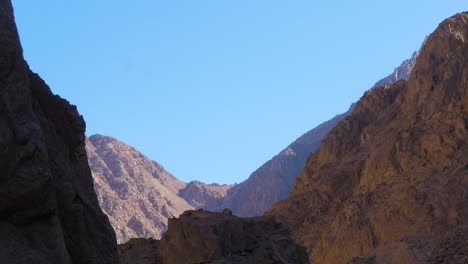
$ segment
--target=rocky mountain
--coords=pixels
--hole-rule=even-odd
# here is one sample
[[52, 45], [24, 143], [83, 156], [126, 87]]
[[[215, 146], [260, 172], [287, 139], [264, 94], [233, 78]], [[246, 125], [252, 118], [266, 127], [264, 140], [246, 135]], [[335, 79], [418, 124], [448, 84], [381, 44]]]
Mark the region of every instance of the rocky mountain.
[[185, 211], [179, 218], [169, 218], [169, 228], [160, 241], [149, 239], [133, 239], [123, 245], [119, 245], [119, 256], [121, 264], [146, 263], [150, 264], [157, 263], [171, 264], [188, 263], [235, 263], [252, 264], [295, 263], [299, 264], [308, 263], [307, 256], [305, 249], [297, 245], [291, 238], [289, 230], [286, 226], [277, 221], [272, 217], [266, 216], [251, 218], [239, 218], [232, 215], [230, 210], [225, 210], [221, 213], [216, 213], [199, 210], [195, 211]]
[[[231, 188], [227, 191], [226, 196], [220, 203], [199, 205], [193, 207], [217, 211], [227, 208], [231, 208], [236, 215], [243, 216], [256, 216], [261, 215], [270, 208], [275, 203], [286, 198], [292, 187], [295, 180], [299, 175], [306, 162], [307, 157], [317, 149], [330, 130], [351, 113], [354, 107], [353, 103], [348, 111], [333, 118], [321, 124], [303, 135], [277, 155], [253, 172], [247, 180]], [[407, 80], [415, 64], [419, 52], [414, 52], [411, 58], [405, 61], [388, 76], [378, 81], [375, 85], [380, 85], [391, 84], [399, 80]]]
[[93, 175], [95, 191], [102, 209], [109, 217], [110, 221], [116, 232], [117, 238], [120, 243], [126, 242], [129, 238], [142, 237], [160, 238], [167, 227], [167, 219], [179, 215], [186, 210], [194, 208], [178, 195], [179, 191], [185, 188], [187, 184], [179, 180], [169, 173], [160, 165], [145, 156], [132, 147], [111, 137], [99, 135], [93, 135], [88, 138], [86, 146], [89, 162]]
[[[167, 226], [167, 219], [181, 214], [184, 210], [202, 208], [213, 211], [220, 211], [226, 208], [231, 208], [237, 216], [256, 216], [261, 215], [270, 208], [274, 203], [286, 198], [292, 187], [294, 181], [302, 169], [308, 156], [316, 150], [329, 131], [351, 112], [354, 106], [353, 104], [348, 111], [325, 122], [303, 135], [281, 152], [259, 168], [245, 181], [238, 185], [207, 184], [197, 181], [193, 181], [187, 184], [172, 176], [157, 163], [149, 159], [133, 148], [113, 138], [97, 135], [89, 137], [87, 148], [89, 161], [94, 178], [96, 191], [102, 208], [108, 215], [117, 235], [118, 242], [122, 243], [131, 238], [142, 237], [160, 239]], [[415, 62], [418, 53], [414, 53], [412, 59], [403, 62], [401, 66], [395, 69], [394, 73], [383, 79], [379, 83], [390, 83], [401, 78], [407, 78], [408, 74]], [[143, 195], [138, 186], [147, 186], [146, 191]]]
[[92, 264], [117, 263], [116, 241], [114, 233], [108, 219], [101, 210], [94, 192], [92, 179], [85, 152], [85, 123], [75, 107], [53, 93], [41, 78], [30, 70], [23, 57], [21, 45], [15, 23], [11, 1], [7, 0], [0, 0], [0, 169], [1, 173], [0, 178], [0, 263], [16, 264], [33, 263], [43, 264], [48, 263], [88, 263]]
[[268, 215], [275, 215], [290, 225], [295, 239], [307, 248], [311, 263], [468, 263], [468, 203], [467, 199], [468, 179], [468, 13], [460, 13], [446, 20], [427, 38], [408, 81], [399, 81], [392, 85], [375, 88], [364, 95], [356, 105], [352, 113], [331, 130], [318, 149], [307, 160], [306, 164], [287, 199], [274, 205]]

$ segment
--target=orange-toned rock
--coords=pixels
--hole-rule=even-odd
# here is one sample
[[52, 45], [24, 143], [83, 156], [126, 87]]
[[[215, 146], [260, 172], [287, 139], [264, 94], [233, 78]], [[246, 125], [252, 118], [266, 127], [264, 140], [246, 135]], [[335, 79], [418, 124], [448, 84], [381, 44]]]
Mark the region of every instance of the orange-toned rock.
[[[419, 56], [409, 81], [400, 81], [390, 86], [379, 87], [365, 94], [357, 104], [353, 112], [332, 130], [315, 153], [309, 158], [288, 199], [275, 205], [269, 214], [277, 215], [292, 227], [294, 237], [307, 248], [312, 263], [424, 263], [428, 262], [453, 263], [466, 263], [466, 249], [468, 217], [468, 203], [466, 193], [468, 187], [468, 13], [462, 13], [445, 20], [427, 40]], [[440, 244], [447, 245], [438, 251], [434, 248]], [[449, 261], [447, 251], [456, 256]]]

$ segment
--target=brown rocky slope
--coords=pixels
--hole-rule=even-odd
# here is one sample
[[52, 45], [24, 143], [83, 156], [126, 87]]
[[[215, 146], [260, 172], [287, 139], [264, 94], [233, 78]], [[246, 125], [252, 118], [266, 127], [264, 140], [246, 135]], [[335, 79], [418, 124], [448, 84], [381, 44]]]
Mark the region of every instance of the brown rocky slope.
[[75, 107], [51, 92], [49, 88], [39, 76], [31, 72], [24, 59], [14, 19], [11, 0], [0, 0], [0, 169], [1, 173], [0, 180], [0, 263], [45, 263], [117, 263], [116, 243], [115, 235], [107, 218], [102, 212], [93, 189], [93, 184], [85, 150], [85, 124]]
[[269, 214], [278, 216], [293, 228], [293, 237], [307, 248], [312, 263], [467, 263], [468, 219], [468, 203], [466, 194], [468, 187], [468, 13], [462, 13], [446, 20], [429, 36], [408, 81], [400, 81], [391, 86], [377, 88], [365, 94], [357, 104], [352, 113], [330, 132], [317, 151], [308, 158], [306, 165], [287, 199], [275, 205]]
[[101, 135], [92, 135], [86, 141], [86, 150], [93, 177], [95, 190], [102, 209], [109, 217], [111, 223], [115, 230], [118, 242], [123, 243], [132, 238], [142, 237], [160, 239], [167, 227], [167, 219], [182, 214], [184, 211], [204, 206], [217, 206], [232, 185], [206, 184], [196, 181], [188, 183], [181, 181], [165, 170], [161, 165], [145, 156], [134, 148], [114, 138]]
[[125, 242], [130, 238], [141, 237], [151, 237], [159, 239], [167, 227], [167, 219], [178, 215], [187, 210], [194, 208], [178, 195], [179, 191], [186, 187], [186, 183], [179, 180], [165, 170], [162, 166], [148, 158], [133, 148], [111, 137], [99, 135], [93, 135], [88, 138], [86, 146], [89, 162], [93, 176], [95, 189], [101, 207], [105, 213], [109, 215], [110, 221], [115, 230], [119, 244]]

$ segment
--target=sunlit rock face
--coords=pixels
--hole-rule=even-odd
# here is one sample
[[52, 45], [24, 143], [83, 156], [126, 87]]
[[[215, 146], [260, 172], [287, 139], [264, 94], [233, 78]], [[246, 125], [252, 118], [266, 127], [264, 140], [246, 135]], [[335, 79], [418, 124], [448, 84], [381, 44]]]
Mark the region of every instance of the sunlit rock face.
[[53, 94], [41, 78], [30, 70], [24, 59], [14, 19], [11, 2], [7, 0], [0, 0], [0, 189], [0, 263], [14, 264], [19, 263], [117, 263], [116, 242], [115, 235], [107, 217], [101, 212], [94, 190], [85, 150], [85, 123], [73, 105]]
[[117, 235], [118, 242], [123, 243], [132, 238], [151, 238], [159, 239], [167, 228], [167, 219], [179, 215], [186, 210], [194, 208], [182, 198], [178, 194], [181, 189], [185, 188], [187, 184], [179, 180], [169, 173], [160, 165], [145, 156], [132, 147], [114, 138], [100, 135], [93, 135], [86, 140], [86, 148], [94, 180], [94, 186], [103, 211], [108, 215]]
[[468, 234], [468, 205], [466, 193], [468, 186], [468, 58], [468, 13], [460, 13], [446, 20], [427, 38], [408, 81], [401, 81], [389, 86], [378, 87], [366, 93], [356, 105], [352, 113], [331, 130], [316, 152], [309, 157], [287, 200], [274, 205], [268, 214], [277, 216], [290, 225], [295, 239], [307, 248], [311, 263], [466, 263]]

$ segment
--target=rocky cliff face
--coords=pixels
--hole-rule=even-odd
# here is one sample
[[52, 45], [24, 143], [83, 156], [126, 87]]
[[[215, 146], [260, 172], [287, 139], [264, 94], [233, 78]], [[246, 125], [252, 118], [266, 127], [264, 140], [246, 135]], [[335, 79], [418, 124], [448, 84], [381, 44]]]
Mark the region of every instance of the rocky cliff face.
[[191, 263], [240, 263], [244, 264], [291, 263], [308, 263], [307, 256], [305, 249], [299, 246], [292, 240], [288, 228], [274, 218], [266, 216], [253, 218], [239, 218], [232, 216], [230, 211], [225, 209], [223, 213], [215, 213], [198, 210], [185, 212], [178, 218], [169, 219], [169, 228], [160, 241], [140, 239], [134, 239], [123, 245], [119, 245], [119, 255], [121, 263], [136, 264], [136, 259], [140, 259], [141, 263], [161, 263], [168, 264]]
[[294, 237], [307, 248], [312, 263], [466, 263], [468, 252], [466, 245], [468, 238], [468, 204], [466, 192], [468, 183], [468, 13], [462, 13], [446, 20], [428, 38], [419, 56], [409, 81], [400, 81], [390, 86], [380, 87], [365, 94], [357, 104], [352, 113], [330, 132], [317, 151], [309, 157], [287, 200], [276, 204], [269, 213], [277, 215], [292, 226]]
[[98, 199], [104, 212], [108, 215], [117, 235], [118, 242], [122, 243], [131, 238], [140, 237], [147, 237], [160, 238], [167, 227], [167, 219], [178, 215], [187, 210], [194, 208], [178, 195], [179, 191], [186, 187], [186, 183], [179, 180], [169, 173], [159, 164], [149, 159], [133, 148], [113, 138], [99, 135], [92, 135], [87, 141], [86, 149], [95, 184], [94, 184]]
[[11, 2], [7, 0], [0, 0], [0, 169], [1, 173], [0, 180], [0, 263], [117, 263], [116, 244], [115, 235], [107, 218], [100, 209], [93, 188], [93, 184], [85, 150], [85, 124], [75, 107], [51, 92], [49, 88], [39, 76], [31, 72], [23, 58], [21, 46], [15, 24]]

